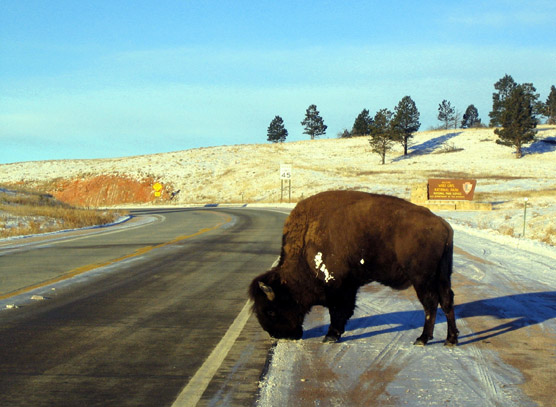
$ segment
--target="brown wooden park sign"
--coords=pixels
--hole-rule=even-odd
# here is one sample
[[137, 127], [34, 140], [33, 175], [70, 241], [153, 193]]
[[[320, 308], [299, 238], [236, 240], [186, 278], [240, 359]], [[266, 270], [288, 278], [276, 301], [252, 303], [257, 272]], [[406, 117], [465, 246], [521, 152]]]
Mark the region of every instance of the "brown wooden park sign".
[[428, 200], [472, 200], [476, 184], [476, 180], [445, 179], [428, 179]]

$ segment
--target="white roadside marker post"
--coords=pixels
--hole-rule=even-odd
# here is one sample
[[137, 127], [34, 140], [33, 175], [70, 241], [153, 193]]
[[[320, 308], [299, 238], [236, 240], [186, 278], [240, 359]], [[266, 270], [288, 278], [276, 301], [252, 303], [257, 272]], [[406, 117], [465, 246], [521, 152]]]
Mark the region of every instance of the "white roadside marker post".
[[526, 216], [528, 199], [527, 197], [525, 198], [524, 199], [524, 210], [523, 223], [523, 227], [522, 238], [526, 237], [525, 236], [526, 228]]

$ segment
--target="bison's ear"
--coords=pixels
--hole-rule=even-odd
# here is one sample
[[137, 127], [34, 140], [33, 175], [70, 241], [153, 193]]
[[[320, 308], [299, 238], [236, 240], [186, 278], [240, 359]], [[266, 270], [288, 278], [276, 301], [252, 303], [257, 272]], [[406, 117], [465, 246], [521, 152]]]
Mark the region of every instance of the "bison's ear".
[[259, 281], [259, 286], [263, 292], [264, 292], [267, 297], [269, 301], [273, 301], [275, 298], [275, 294], [273, 290], [270, 286], [266, 285], [261, 281]]

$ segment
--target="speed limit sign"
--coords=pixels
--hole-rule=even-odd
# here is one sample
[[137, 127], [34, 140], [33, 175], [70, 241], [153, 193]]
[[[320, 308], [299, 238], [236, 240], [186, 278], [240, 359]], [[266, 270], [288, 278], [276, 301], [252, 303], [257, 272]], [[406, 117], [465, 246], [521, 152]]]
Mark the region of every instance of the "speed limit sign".
[[292, 168], [291, 164], [281, 164], [280, 167], [280, 179], [285, 180], [290, 180], [292, 175]]
[[291, 202], [291, 187], [292, 169], [292, 165], [290, 164], [280, 164], [280, 168], [281, 190], [281, 197], [280, 202], [284, 201], [283, 200], [284, 188], [284, 180], [287, 180], [287, 187], [289, 191], [289, 202]]

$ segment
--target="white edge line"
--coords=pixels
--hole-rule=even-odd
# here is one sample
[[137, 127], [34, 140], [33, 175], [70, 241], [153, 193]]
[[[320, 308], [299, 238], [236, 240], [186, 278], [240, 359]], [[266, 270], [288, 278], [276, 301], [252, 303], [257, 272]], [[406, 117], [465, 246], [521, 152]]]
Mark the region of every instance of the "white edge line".
[[248, 320], [251, 314], [251, 300], [248, 300], [227, 331], [218, 344], [182, 391], [172, 405], [172, 407], [188, 407], [195, 406], [198, 402], [237, 339]]

